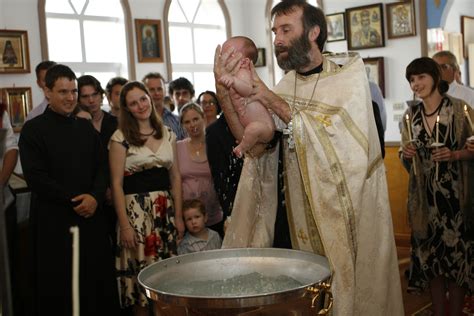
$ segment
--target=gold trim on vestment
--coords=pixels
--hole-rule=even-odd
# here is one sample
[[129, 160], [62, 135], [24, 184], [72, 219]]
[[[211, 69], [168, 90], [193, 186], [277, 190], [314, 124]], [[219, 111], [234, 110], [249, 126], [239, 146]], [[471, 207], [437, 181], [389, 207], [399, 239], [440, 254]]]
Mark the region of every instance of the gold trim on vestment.
[[[366, 79], [364, 66], [360, 57], [342, 54], [346, 60], [336, 59], [336, 64], [346, 64], [342, 68], [323, 57], [323, 72], [303, 79], [290, 71], [275, 88], [275, 92], [286, 100], [292, 109], [292, 134], [295, 146], [290, 150], [284, 140], [285, 185], [286, 202], [292, 242], [294, 246], [307, 251], [317, 252], [309, 242], [313, 224], [319, 233], [330, 265], [335, 294], [334, 314], [338, 316], [353, 315], [383, 315], [400, 316], [404, 314], [401, 293], [385, 175], [378, 150], [378, 138], [374, 132], [375, 124], [370, 121], [371, 107], [369, 103], [370, 91]], [[338, 77], [328, 77], [337, 73]]]
[[[304, 111], [306, 112], [319, 113], [330, 116], [338, 114], [349, 132], [360, 145], [364, 151], [368, 156], [368, 141], [359, 128], [355, 125], [350, 117], [344, 109], [340, 107], [336, 107], [318, 102], [308, 102], [308, 100], [303, 98], [296, 98], [294, 104], [297, 110], [294, 110], [293, 125], [297, 153], [301, 170], [301, 175], [304, 179], [305, 193], [311, 197], [311, 190], [306, 159], [306, 148], [309, 144], [308, 140], [303, 138], [306, 133], [303, 129], [300, 112]], [[313, 119], [310, 125], [315, 126], [318, 132], [317, 137], [321, 143], [330, 166], [331, 172], [335, 180], [337, 190], [340, 203], [346, 223], [346, 234], [352, 245], [352, 258], [354, 263], [357, 256], [357, 242], [355, 226], [355, 218], [354, 211], [348, 187], [345, 176], [342, 171], [343, 169], [335, 151], [327, 134], [325, 124], [315, 115], [307, 117]], [[289, 105], [293, 107], [293, 96], [282, 96]], [[311, 208], [315, 213], [316, 207], [309, 202]], [[314, 217], [312, 222], [317, 220]], [[297, 237], [296, 234], [291, 237]]]
[[352, 119], [345, 109], [341, 108], [340, 109], [339, 114], [344, 124], [347, 128], [347, 129], [354, 138], [359, 143], [361, 147], [364, 151], [367, 156], [369, 155], [368, 151], [369, 147], [367, 138], [364, 134], [359, 128], [353, 121]]
[[[308, 119], [314, 119], [307, 125], [312, 126], [317, 138], [321, 144], [325, 156], [327, 160], [336, 185], [339, 200], [345, 221], [347, 225], [345, 225], [347, 237], [350, 241], [352, 245], [351, 254], [354, 264], [357, 256], [357, 242], [355, 224], [355, 216], [350, 194], [344, 173], [341, 164], [329, 138], [324, 125], [320, 122], [312, 117], [308, 117]], [[307, 168], [308, 164], [305, 160], [307, 155], [306, 150], [310, 143], [299, 136], [305, 135], [302, 122], [305, 119], [300, 116], [294, 118], [294, 129], [300, 128], [301, 132], [297, 133], [295, 139], [296, 149], [300, 163], [301, 172], [305, 189], [307, 195], [311, 196], [310, 176]], [[316, 205], [309, 201], [312, 210], [316, 213]]]
[[[355, 123], [353, 121], [351, 117], [344, 108], [334, 106], [314, 101], [314, 104], [307, 99], [303, 98], [295, 98], [289, 95], [281, 94], [280, 96], [289, 104], [292, 109], [294, 116], [303, 111], [307, 111], [316, 113], [320, 113], [318, 120], [323, 123], [331, 123], [326, 125], [328, 126], [332, 125], [330, 116], [338, 114], [349, 132], [360, 145], [368, 157], [368, 139]], [[296, 110], [292, 108], [296, 106]], [[294, 102], [295, 106], [292, 106]]]
[[366, 179], [370, 178], [375, 171], [383, 164], [383, 159], [381, 154], [378, 154], [374, 160], [369, 164], [367, 172]]
[[[290, 188], [288, 184], [288, 176], [294, 177], [297, 175], [291, 174], [289, 175], [287, 171], [285, 171], [285, 203], [288, 216], [288, 222], [290, 230], [291, 239], [293, 248], [298, 249], [304, 249], [303, 245], [300, 244], [300, 240], [305, 245], [304, 235], [308, 237], [311, 247], [314, 252], [323, 256], [325, 255], [324, 246], [317, 226], [313, 214], [309, 212], [304, 212], [306, 227], [308, 231], [298, 228], [293, 218], [295, 218], [293, 210], [291, 206], [293, 205], [291, 198], [290, 190], [295, 190], [295, 188]], [[291, 164], [290, 160], [294, 159], [300, 162], [302, 161], [298, 158], [295, 153], [288, 150], [288, 144], [283, 141], [284, 155], [284, 159]], [[303, 209], [311, 209], [306, 195], [303, 198]], [[308, 174], [307, 170], [303, 171], [300, 168], [301, 172]]]
[[[301, 249], [301, 248], [299, 244], [299, 240], [295, 231], [296, 227], [295, 223], [293, 219], [294, 218], [295, 218], [291, 207], [292, 203], [291, 202], [291, 195], [289, 194], [288, 177], [288, 171], [284, 171], [284, 181], [285, 187], [284, 185], [285, 201], [285, 206], [287, 215], [287, 219], [289, 226], [290, 237], [293, 249]], [[283, 144], [286, 143], [284, 142], [279, 143], [284, 145], [284, 151], [286, 148], [287, 144]], [[285, 151], [284, 152], [283, 150], [284, 155], [284, 159], [290, 159], [289, 157], [285, 157]]]

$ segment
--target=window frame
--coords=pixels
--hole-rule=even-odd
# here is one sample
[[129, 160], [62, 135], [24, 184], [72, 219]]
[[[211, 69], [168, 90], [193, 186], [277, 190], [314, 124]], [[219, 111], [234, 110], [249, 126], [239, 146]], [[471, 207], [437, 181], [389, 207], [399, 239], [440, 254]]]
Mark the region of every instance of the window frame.
[[[164, 32], [166, 48], [165, 50], [167, 61], [167, 81], [171, 81], [173, 70], [171, 59], [170, 45], [169, 30], [169, 21], [168, 23], [169, 11], [172, 0], [166, 0], [164, 7], [163, 15], [164, 27]], [[224, 0], [217, 0], [218, 4], [219, 4], [223, 14], [225, 23], [226, 35], [226, 39], [230, 38], [232, 33], [231, 30], [231, 22], [230, 15]], [[200, 67], [199, 64], [193, 64], [195, 68], [194, 68], [192, 72], [197, 68]], [[204, 71], [208, 69], [203, 68]]]
[[[133, 30], [130, 6], [128, 0], [120, 0], [124, 14], [125, 37], [128, 56], [127, 63], [129, 80], [135, 80], [136, 76], [135, 61], [135, 55], [132, 43], [133, 41]], [[42, 60], [49, 60], [48, 40], [47, 33], [45, 8], [47, 0], [38, 0], [38, 9], [40, 38], [41, 54]], [[82, 62], [78, 63], [72, 62], [67, 64], [74, 69], [76, 65], [81, 65], [81, 71], [86, 72], [100, 72], [109, 71], [109, 68], [105, 69], [98, 63], [86, 63]], [[59, 17], [61, 14], [54, 14]], [[108, 19], [105, 16], [103, 20]]]

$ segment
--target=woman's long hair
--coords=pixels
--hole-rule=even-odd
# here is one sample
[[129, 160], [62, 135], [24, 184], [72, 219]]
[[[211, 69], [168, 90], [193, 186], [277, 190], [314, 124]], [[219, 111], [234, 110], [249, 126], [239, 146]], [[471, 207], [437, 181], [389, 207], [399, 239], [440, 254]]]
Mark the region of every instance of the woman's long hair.
[[151, 108], [150, 123], [155, 131], [153, 137], [156, 139], [160, 139], [163, 137], [163, 133], [162, 129], [163, 125], [161, 118], [157, 114], [149, 92], [143, 83], [135, 80], [124, 85], [121, 90], [120, 97], [120, 104], [119, 127], [123, 134], [125, 139], [130, 145], [139, 146], [143, 146], [146, 140], [141, 137], [143, 136], [140, 132], [138, 122], [129, 110], [126, 103], [126, 97], [128, 93], [135, 88], [142, 90], [149, 97]]

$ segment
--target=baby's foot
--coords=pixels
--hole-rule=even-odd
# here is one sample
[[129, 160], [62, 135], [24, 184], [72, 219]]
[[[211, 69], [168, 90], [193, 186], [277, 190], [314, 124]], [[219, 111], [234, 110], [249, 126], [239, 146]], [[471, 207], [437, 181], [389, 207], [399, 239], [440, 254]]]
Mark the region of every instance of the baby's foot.
[[238, 146], [233, 149], [233, 153], [239, 158], [242, 158], [243, 153], [242, 152], [240, 144], [239, 146]]

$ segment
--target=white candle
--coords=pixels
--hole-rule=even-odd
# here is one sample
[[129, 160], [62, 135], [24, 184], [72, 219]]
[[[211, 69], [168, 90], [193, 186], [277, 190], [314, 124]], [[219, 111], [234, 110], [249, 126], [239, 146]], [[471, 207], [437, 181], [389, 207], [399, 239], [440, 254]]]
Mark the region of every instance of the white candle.
[[439, 115], [437, 116], [436, 125], [436, 142], [438, 145], [439, 141]]
[[[409, 142], [410, 141], [412, 141], [412, 136], [411, 127], [410, 118], [408, 114], [407, 113], [405, 117], [408, 133]], [[414, 175], [417, 175], [416, 160], [414, 155], [413, 160]]]
[[411, 125], [409, 116], [407, 113], [405, 117], [408, 132], [408, 136], [410, 142], [412, 140]]
[[[436, 125], [436, 144], [438, 145], [439, 143], [439, 115], [437, 116]], [[438, 180], [439, 164], [438, 160], [437, 162], [436, 160], [436, 167], [435, 174], [436, 180]], [[440, 147], [436, 147], [438, 148]]]
[[470, 117], [467, 107], [466, 103], [464, 106], [464, 111], [465, 115], [467, 118], [471, 128], [471, 133], [473, 132], [474, 128], [473, 123]]
[[78, 226], [74, 226], [69, 228], [72, 235], [72, 299], [73, 307], [72, 316], [80, 316], [79, 301], [79, 230]]

